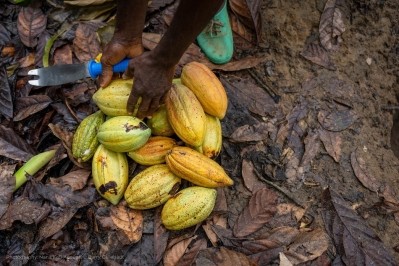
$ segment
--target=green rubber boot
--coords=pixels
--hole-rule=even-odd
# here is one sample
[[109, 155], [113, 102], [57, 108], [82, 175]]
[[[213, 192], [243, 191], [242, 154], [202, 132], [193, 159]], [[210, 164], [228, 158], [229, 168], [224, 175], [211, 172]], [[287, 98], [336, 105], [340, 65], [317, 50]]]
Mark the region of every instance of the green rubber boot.
[[230, 61], [232, 57], [233, 53], [233, 39], [231, 27], [227, 10], [227, 0], [223, 3], [223, 7], [217, 12], [212, 19], [205, 28], [197, 37], [197, 42], [200, 47], [204, 53], [210, 61], [216, 64], [224, 64]]

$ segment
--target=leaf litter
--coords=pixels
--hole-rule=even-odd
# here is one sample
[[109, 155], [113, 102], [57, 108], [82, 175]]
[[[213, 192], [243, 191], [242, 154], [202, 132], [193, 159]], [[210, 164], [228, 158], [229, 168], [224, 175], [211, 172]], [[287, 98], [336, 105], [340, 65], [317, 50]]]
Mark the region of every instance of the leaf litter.
[[[29, 69], [43, 66], [46, 46], [52, 45], [48, 55], [50, 64], [83, 62], [96, 56], [108, 38], [105, 30], [115, 6], [107, 1], [66, 1], [62, 14], [55, 11], [63, 4], [51, 2], [25, 7], [7, 4], [0, 12], [0, 18], [11, 23], [0, 25], [0, 43], [3, 86], [0, 90], [0, 185], [0, 226], [5, 238], [0, 241], [0, 261], [6, 264], [23, 263], [63, 264], [67, 261], [75, 264], [182, 265], [313, 265], [355, 262], [394, 265], [399, 258], [397, 254], [399, 217], [398, 185], [390, 176], [398, 176], [391, 155], [384, 145], [386, 134], [375, 135], [383, 121], [388, 121], [391, 114], [372, 111], [374, 105], [395, 98], [387, 94], [390, 82], [388, 67], [380, 58], [378, 70], [373, 64], [359, 65], [352, 71], [350, 58], [354, 56], [347, 46], [362, 47], [364, 43], [353, 38], [353, 34], [372, 36], [359, 20], [382, 16], [383, 9], [376, 8], [376, 4], [353, 4], [350, 25], [347, 19], [347, 6], [339, 0], [314, 3], [268, 1], [229, 1], [236, 51], [232, 61], [222, 66], [210, 63], [194, 42], [180, 61], [176, 73], [188, 62], [195, 60], [205, 63], [221, 78], [229, 97], [228, 115], [222, 122], [224, 140], [222, 153], [217, 159], [235, 181], [235, 187], [218, 190], [217, 204], [211, 216], [202, 224], [181, 232], [169, 232], [160, 222], [160, 207], [152, 212], [133, 211], [123, 204], [112, 206], [97, 196], [92, 183], [88, 165], [73, 161], [70, 151], [74, 129], [81, 120], [96, 109], [89, 100], [96, 89], [95, 81], [87, 80], [52, 88], [31, 88], [25, 75]], [[175, 10], [175, 1], [152, 1], [143, 36], [144, 47], [150, 51], [157, 45]], [[49, 147], [58, 147], [56, 158], [17, 192], [12, 193], [12, 173], [34, 154]], [[266, 12], [277, 12], [273, 22], [264, 24]], [[279, 23], [295, 29], [296, 35], [278, 28]], [[391, 1], [386, 1], [387, 13], [394, 11]], [[74, 3], [82, 7], [81, 12], [72, 12]], [[385, 35], [391, 30], [385, 30], [380, 38], [390, 43]], [[63, 23], [67, 17], [75, 23]], [[57, 36], [60, 27], [66, 30]], [[362, 50], [355, 56], [363, 57]], [[42, 257], [34, 262], [33, 256]]]

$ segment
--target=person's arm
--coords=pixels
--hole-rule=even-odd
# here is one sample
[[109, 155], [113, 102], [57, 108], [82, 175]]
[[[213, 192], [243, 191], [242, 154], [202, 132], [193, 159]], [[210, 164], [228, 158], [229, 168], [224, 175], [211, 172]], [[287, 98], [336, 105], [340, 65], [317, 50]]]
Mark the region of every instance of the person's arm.
[[127, 57], [132, 58], [143, 53], [142, 40], [142, 35], [148, 4], [148, 0], [117, 0], [116, 22], [114, 34], [111, 40], [104, 49], [101, 61], [103, 69], [102, 75], [100, 77], [100, 86], [103, 87], [107, 86], [113, 77], [112, 66], [116, 64]]
[[134, 78], [133, 90], [129, 97], [127, 109], [131, 114], [140, 97], [142, 98], [137, 116], [142, 117], [152, 114], [160, 104], [165, 93], [170, 89], [174, 73], [174, 68], [188, 47], [205, 27], [223, 4], [223, 0], [208, 0], [204, 1], [192, 0], [181, 0], [173, 19], [170, 27], [157, 46], [153, 50], [135, 58], [130, 61], [128, 70], [126, 72], [126, 76]]

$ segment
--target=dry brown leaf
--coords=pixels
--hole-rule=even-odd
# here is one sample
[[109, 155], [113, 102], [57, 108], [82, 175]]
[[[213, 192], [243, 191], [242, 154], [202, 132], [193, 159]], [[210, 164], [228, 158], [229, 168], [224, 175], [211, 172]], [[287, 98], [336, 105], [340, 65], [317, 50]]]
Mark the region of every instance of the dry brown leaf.
[[15, 169], [16, 165], [8, 165], [4, 163], [0, 164], [0, 220], [2, 216], [5, 213], [12, 198], [15, 186], [15, 177], [13, 176]]
[[244, 185], [245, 185], [247, 189], [253, 193], [262, 188], [266, 187], [265, 183], [259, 180], [258, 176], [254, 173], [254, 167], [253, 162], [249, 160], [243, 159], [242, 162], [242, 177], [244, 181]]
[[327, 234], [320, 228], [316, 228], [315, 230], [309, 231], [304, 230], [299, 233], [293, 243], [289, 245], [284, 253], [290, 261], [295, 265], [309, 261], [315, 259], [320, 256], [326, 251], [329, 246], [329, 239]]
[[38, 38], [43, 32], [46, 28], [47, 22], [47, 17], [40, 8], [36, 8], [27, 6], [29, 7], [22, 7], [18, 15], [18, 19], [17, 23], [18, 33], [21, 40], [24, 45], [32, 48], [36, 46], [38, 42]]
[[73, 137], [73, 133], [63, 128], [59, 125], [58, 124], [56, 125], [51, 123], [48, 125], [54, 135], [62, 141], [63, 145], [68, 151], [68, 152], [71, 151]]
[[79, 170], [72, 171], [61, 177], [54, 178], [50, 178], [50, 183], [55, 184], [60, 184], [58, 185], [63, 186], [67, 185], [70, 186], [72, 190], [79, 190], [83, 189], [86, 185], [87, 181], [91, 174], [91, 171], [83, 169], [77, 169]]
[[357, 149], [357, 150], [351, 153], [351, 164], [355, 174], [358, 179], [365, 187], [374, 192], [378, 192], [382, 186], [381, 182], [376, 178], [372, 175], [371, 175], [367, 169], [367, 167], [366, 162], [362, 156], [361, 151], [361, 149]]
[[192, 266], [199, 252], [207, 248], [207, 242], [205, 238], [199, 238], [194, 241], [187, 250], [181, 259], [177, 262], [176, 266]]
[[63, 45], [55, 50], [53, 55], [54, 65], [61, 64], [72, 64], [73, 62], [73, 53], [71, 45]]
[[155, 263], [157, 264], [161, 261], [168, 244], [169, 234], [170, 231], [165, 228], [162, 223], [161, 216], [162, 206], [161, 206], [157, 208], [156, 208], [154, 220], [154, 255]]
[[125, 204], [120, 204], [111, 207], [111, 218], [115, 225], [118, 229], [123, 231], [130, 241], [131, 244], [138, 242], [141, 239], [143, 226], [143, 218], [141, 210], [135, 210], [130, 208]]
[[306, 59], [329, 70], [336, 70], [335, 64], [332, 61], [328, 52], [318, 43], [308, 43], [300, 54], [302, 56]]
[[165, 253], [163, 258], [163, 262], [165, 266], [175, 266], [177, 263], [183, 256], [187, 249], [187, 248], [193, 240], [197, 238], [197, 235], [194, 235], [194, 236], [187, 238], [184, 239], [174, 244], [174, 245], [167, 249]]
[[310, 166], [311, 162], [319, 152], [320, 150], [320, 142], [318, 141], [319, 137], [319, 135], [317, 132], [309, 131], [304, 141], [305, 145], [305, 151], [300, 164], [301, 166], [306, 168]]
[[61, 230], [72, 218], [77, 211], [79, 209], [73, 208], [74, 209], [65, 208], [67, 209], [62, 209], [61, 211], [50, 214], [40, 225], [38, 232], [37, 240], [39, 241], [47, 238], [55, 234]]
[[41, 111], [47, 107], [52, 103], [52, 99], [46, 95], [32, 95], [30, 96], [17, 98], [16, 105], [16, 114], [13, 119], [15, 121], [20, 121], [40, 111]]
[[342, 40], [341, 36], [345, 30], [345, 25], [343, 15], [340, 9], [337, 4], [338, 0], [328, 0], [325, 5], [324, 10], [321, 16], [320, 21], [319, 27], [320, 41], [323, 47], [328, 50], [337, 50]]
[[330, 112], [329, 112], [325, 110], [321, 110], [318, 114], [318, 119], [319, 123], [323, 126], [324, 129], [332, 131], [342, 131], [350, 127], [357, 119], [358, 118], [354, 110], [345, 109], [347, 110], [338, 110]]
[[101, 51], [100, 42], [96, 33], [96, 31], [99, 26], [98, 24], [88, 22], [88, 23], [81, 22], [78, 26], [75, 33], [75, 37], [73, 41], [73, 50], [77, 58], [82, 62], [86, 62], [96, 57]]
[[236, 237], [244, 237], [258, 230], [273, 217], [277, 210], [276, 208], [277, 202], [277, 194], [273, 191], [266, 188], [262, 188], [254, 193], [247, 205], [239, 216], [234, 225], [233, 232]]
[[328, 154], [338, 163], [340, 160], [342, 152], [342, 140], [341, 135], [339, 132], [335, 132], [329, 131], [323, 129], [319, 129], [319, 136]]
[[254, 125], [245, 125], [238, 128], [232, 133], [230, 137], [230, 141], [235, 142], [244, 142], [259, 141], [264, 140], [269, 138], [269, 133], [270, 125], [264, 122], [260, 122]]

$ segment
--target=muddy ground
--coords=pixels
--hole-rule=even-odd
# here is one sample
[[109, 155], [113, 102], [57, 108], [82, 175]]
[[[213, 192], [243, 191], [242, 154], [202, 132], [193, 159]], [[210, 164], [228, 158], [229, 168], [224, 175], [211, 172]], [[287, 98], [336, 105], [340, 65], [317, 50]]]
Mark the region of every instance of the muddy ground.
[[[249, 48], [237, 40], [233, 62], [254, 56], [262, 60], [252, 68], [235, 71], [215, 67], [214, 70], [225, 86], [229, 99], [229, 108], [226, 116], [222, 121], [224, 141], [222, 152], [217, 160], [235, 181], [235, 186], [219, 190], [226, 200], [223, 210], [225, 221], [216, 213], [207, 225], [217, 226], [213, 234], [205, 229], [188, 230], [185, 240], [194, 235], [209, 242], [199, 249], [198, 257], [189, 257], [182, 265], [190, 265], [187, 260], [199, 265], [225, 265], [218, 258], [231, 259], [231, 263], [241, 261], [243, 265], [276, 265], [286, 258], [293, 264], [322, 265], [345, 262], [349, 265], [363, 265], [352, 257], [350, 250], [364, 259], [368, 255], [377, 265], [385, 261], [376, 255], [382, 250], [394, 259], [387, 259], [388, 263], [399, 262], [399, 121], [397, 113], [399, 89], [399, 15], [396, 0], [367, 1], [355, 0], [339, 7], [344, 18], [345, 31], [340, 36], [335, 50], [316, 53], [314, 44], [318, 44], [320, 19], [327, 1], [263, 0], [261, 4], [262, 30], [258, 46]], [[107, 227], [109, 231], [97, 228], [105, 209], [104, 202], [97, 198], [95, 202], [81, 208], [61, 230], [46, 240], [34, 241], [34, 235], [40, 225], [15, 223], [13, 227], [0, 232], [0, 258], [3, 263], [13, 262], [12, 254], [30, 256], [21, 261], [33, 263], [42, 255], [39, 263], [66, 263], [63, 257], [47, 258], [46, 254], [67, 254], [77, 264], [97, 264], [154, 265], [154, 257], [166, 264], [176, 260], [160, 259], [163, 252], [151, 250], [154, 246], [152, 232], [159, 228], [152, 212], [144, 212], [143, 237], [140, 242], [118, 248], [115, 238], [121, 236]], [[288, 240], [284, 237], [277, 238], [279, 245], [269, 239], [271, 233], [283, 227], [290, 230], [300, 230], [304, 237]], [[252, 206], [270, 207], [270, 211], [256, 217], [245, 215], [253, 198], [261, 200]], [[205, 250], [206, 245], [210, 251], [213, 243], [218, 248], [225, 247], [238, 253], [215, 253]], [[250, 246], [250, 242], [257, 238], [270, 240], [262, 248]], [[49, 174], [66, 174], [72, 166], [64, 161], [63, 169], [53, 170]], [[255, 229], [240, 225], [240, 221], [261, 225]], [[341, 231], [346, 226], [351, 233], [350, 238]], [[319, 232], [316, 236], [306, 238], [306, 233]], [[178, 237], [179, 233], [166, 236], [170, 240]], [[317, 238], [327, 237], [325, 242], [317, 242]], [[165, 236], [162, 230], [156, 237]], [[93, 83], [88, 91], [93, 93]], [[25, 195], [21, 192], [15, 196]]]

